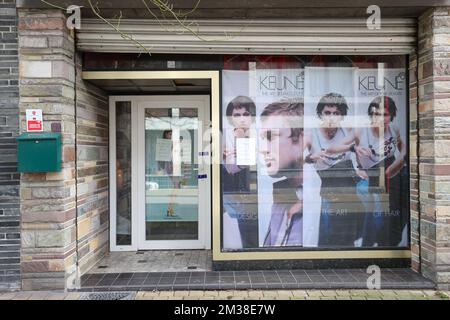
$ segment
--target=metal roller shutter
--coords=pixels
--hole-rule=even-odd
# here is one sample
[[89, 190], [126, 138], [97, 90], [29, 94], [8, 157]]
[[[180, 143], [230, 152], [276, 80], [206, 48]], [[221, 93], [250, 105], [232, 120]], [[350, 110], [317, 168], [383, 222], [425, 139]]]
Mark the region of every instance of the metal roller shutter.
[[[259, 20], [253, 21], [231, 20], [200, 20], [192, 28], [208, 41], [200, 39], [188, 31], [181, 28], [175, 23], [162, 25], [155, 21], [134, 19], [120, 20], [120, 30], [139, 42], [153, 53], [188, 53], [253, 54], [348, 54], [353, 53], [390, 54], [395, 53], [400, 54], [409, 53], [416, 48], [417, 34], [417, 20], [411, 18], [381, 19], [381, 30], [371, 30], [367, 28], [365, 18], [360, 19], [314, 19], [292, 20]], [[138, 45], [131, 40], [126, 39], [109, 25], [97, 19], [84, 19], [80, 30], [77, 30], [77, 49], [83, 51], [110, 52], [142, 52]], [[110, 20], [117, 27], [118, 20]]]

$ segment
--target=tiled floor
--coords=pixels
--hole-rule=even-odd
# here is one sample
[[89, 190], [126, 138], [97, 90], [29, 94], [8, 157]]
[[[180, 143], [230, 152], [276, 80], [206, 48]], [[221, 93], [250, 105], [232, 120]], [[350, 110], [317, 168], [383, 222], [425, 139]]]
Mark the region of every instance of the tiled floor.
[[131, 273], [146, 272], [180, 272], [187, 271], [191, 272], [212, 271], [211, 263], [212, 259], [211, 250], [153, 250], [151, 251], [125, 252], [111, 252], [91, 269], [89, 273], [99, 274], [110, 273], [119, 273], [126, 272]]
[[[210, 290], [263, 289], [368, 289], [367, 280], [369, 276], [364, 269], [317, 269], [315, 270], [274, 270], [252, 271], [242, 271], [170, 272], [135, 272], [129, 271], [122, 273], [90, 273], [81, 277], [81, 291], [141, 291], [164, 290]], [[381, 269], [381, 289], [435, 289], [434, 284], [420, 275], [409, 269]]]

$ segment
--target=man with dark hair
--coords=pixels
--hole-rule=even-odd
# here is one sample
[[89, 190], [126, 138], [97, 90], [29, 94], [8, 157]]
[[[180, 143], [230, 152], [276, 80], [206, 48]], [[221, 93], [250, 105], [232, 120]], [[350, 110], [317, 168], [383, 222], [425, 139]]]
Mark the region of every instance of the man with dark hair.
[[[338, 151], [334, 150], [335, 146], [341, 145], [353, 132], [352, 128], [342, 128], [341, 124], [348, 111], [348, 106], [344, 97], [336, 93], [329, 93], [321, 98], [316, 107], [316, 112], [321, 122], [320, 127], [311, 129], [305, 137], [305, 146], [311, 153], [305, 157], [305, 162], [314, 164], [315, 169], [321, 180], [320, 194], [321, 198], [321, 209], [319, 235], [319, 246], [325, 247], [342, 246], [353, 246], [358, 238], [361, 212], [361, 207], [359, 199], [356, 195], [355, 172], [351, 157], [351, 152], [361, 152], [355, 148]], [[339, 198], [348, 200], [343, 201]]]
[[[322, 119], [322, 116], [338, 115], [342, 116], [346, 116], [348, 111], [348, 107], [347, 103], [345, 99], [342, 95], [335, 93], [329, 93], [321, 98], [316, 108], [316, 112], [319, 118]], [[330, 106], [334, 106], [336, 110], [333, 111], [327, 110], [324, 112], [325, 107], [326, 108]]]
[[303, 180], [303, 111], [304, 107], [302, 103], [277, 102], [266, 106], [261, 115], [260, 146], [260, 153], [262, 154], [268, 175], [274, 178], [285, 178], [273, 184], [273, 201], [269, 226], [264, 241], [263, 246], [301, 246], [303, 242], [303, 226], [302, 208], [303, 190], [302, 186]]
[[384, 105], [384, 108], [387, 112], [390, 118], [390, 122], [392, 122], [396, 116], [397, 114], [397, 109], [396, 105], [394, 101], [391, 97], [387, 96], [379, 96], [375, 98], [374, 98], [369, 105], [368, 110], [368, 116], [372, 118], [375, 112], [376, 112], [381, 108], [379, 107]]
[[[397, 108], [393, 99], [387, 96], [378, 96], [371, 101], [367, 111], [370, 121], [370, 126], [359, 128], [339, 145], [334, 147], [334, 151], [343, 151], [357, 148], [366, 150], [366, 152], [357, 152], [358, 174], [362, 179], [358, 185], [358, 194], [365, 206], [365, 217], [360, 231], [362, 240], [362, 246], [368, 247], [373, 246], [385, 247], [400, 246], [406, 246], [407, 240], [405, 235], [407, 227], [407, 193], [409, 181], [405, 162], [406, 152], [406, 146], [401, 136], [398, 126], [393, 122], [397, 114]], [[381, 197], [383, 192], [388, 194], [389, 202], [382, 201]], [[384, 184], [380, 185], [380, 174], [384, 174]]]
[[255, 117], [256, 107], [254, 103], [249, 97], [243, 96], [238, 96], [228, 103], [226, 110], [227, 120], [231, 128], [226, 128], [224, 133], [222, 175], [222, 186], [224, 195], [223, 200], [223, 206], [224, 210], [229, 217], [236, 220], [238, 225], [242, 248], [254, 248], [258, 247], [258, 227], [257, 212], [256, 189], [254, 192], [249, 188], [253, 178], [256, 186], [256, 174], [251, 175], [250, 166], [239, 163], [236, 152], [236, 145], [239, 139], [256, 139], [256, 134], [253, 125]]
[[[238, 96], [228, 103], [226, 110], [226, 115], [231, 125], [236, 126], [235, 120], [236, 116], [240, 119], [244, 119], [244, 117], [255, 116], [256, 112], [256, 107], [253, 101], [249, 97], [245, 96]], [[238, 112], [241, 115], [237, 116]], [[247, 112], [247, 114], [243, 113]]]

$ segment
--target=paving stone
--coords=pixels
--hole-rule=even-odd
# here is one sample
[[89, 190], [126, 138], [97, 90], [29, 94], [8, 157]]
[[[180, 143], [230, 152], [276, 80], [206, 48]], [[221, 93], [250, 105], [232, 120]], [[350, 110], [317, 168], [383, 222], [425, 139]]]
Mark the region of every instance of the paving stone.
[[196, 290], [194, 291], [189, 291], [189, 297], [203, 297], [204, 295], [204, 291]]
[[379, 297], [383, 294], [381, 293], [377, 290], [365, 290], [364, 293], [365, 293], [367, 297]]
[[377, 290], [384, 296], [396, 296], [396, 292], [395, 294], [394, 290]]
[[155, 300], [180, 300], [180, 297], [170, 296], [163, 297], [159, 296], [160, 297], [155, 297], [154, 301]]
[[304, 297], [308, 296], [307, 291], [303, 290], [292, 290], [292, 293], [293, 297]]
[[141, 292], [137, 292], [136, 297], [135, 295], [136, 299], [140, 299], [144, 297], [145, 296], [145, 292], [143, 291], [139, 291]]
[[322, 295], [326, 297], [336, 296], [337, 294], [335, 290], [321, 290]]
[[365, 297], [367, 295], [365, 291], [363, 290], [351, 290], [350, 293], [351, 296], [360, 296]]
[[185, 290], [176, 290], [178, 291], [174, 291], [174, 296], [181, 297], [187, 296], [189, 295], [189, 291]]
[[150, 294], [155, 293], [159, 293], [158, 296], [161, 297], [172, 297], [174, 296], [174, 292], [172, 291], [154, 291], [156, 292], [149, 291], [148, 293]]
[[282, 297], [289, 297], [293, 296], [293, 294], [291, 290], [279, 290], [277, 291], [279, 296]]
[[425, 294], [423, 295], [430, 296], [435, 296], [436, 292], [435, 290], [423, 290], [421, 291]]
[[16, 294], [17, 293], [2, 293], [4, 294], [0, 294], [0, 300], [12, 300]]
[[143, 296], [146, 297], [157, 297], [161, 296], [164, 297], [169, 296], [173, 296], [174, 293], [173, 292], [169, 292], [155, 291], [145, 291], [144, 293], [143, 291]]
[[218, 292], [219, 298], [226, 299], [229, 297], [233, 296], [233, 295], [237, 296], [238, 294], [242, 292], [245, 293], [245, 296], [249, 296], [248, 295], [246, 291], [240, 291], [224, 290], [225, 291], [220, 291]]
[[31, 293], [23, 292], [19, 292], [11, 299], [14, 300], [27, 300], [31, 297]]
[[323, 296], [322, 292], [318, 290], [307, 290], [308, 297], [318, 297]]
[[429, 300], [429, 297], [426, 296], [412, 295], [410, 299], [413, 300]]
[[279, 295], [278, 291], [273, 290], [273, 291], [271, 290], [267, 290], [269, 291], [263, 291], [263, 296], [266, 297], [279, 297]]
[[336, 290], [337, 297], [338, 296], [350, 296], [350, 291], [346, 290]]
[[209, 291], [204, 291], [204, 296], [207, 297], [218, 297], [219, 295], [218, 291], [213, 291], [207, 290]]
[[69, 292], [65, 298], [65, 300], [79, 300], [79, 299], [81, 295], [81, 293], [75, 292], [70, 292], [70, 294]]
[[253, 291], [248, 291], [248, 297], [251, 298], [257, 298], [265, 296], [263, 295], [263, 291], [261, 290], [257, 290]]
[[249, 292], [253, 292], [252, 291], [246, 290], [236, 290], [232, 291], [228, 291], [228, 292], [232, 292], [233, 297], [234, 296], [246, 298], [249, 297]]
[[33, 292], [28, 300], [45, 300], [49, 293], [47, 292], [34, 292], [34, 294]]
[[68, 294], [69, 293], [49, 293], [46, 298], [46, 300], [64, 300]]

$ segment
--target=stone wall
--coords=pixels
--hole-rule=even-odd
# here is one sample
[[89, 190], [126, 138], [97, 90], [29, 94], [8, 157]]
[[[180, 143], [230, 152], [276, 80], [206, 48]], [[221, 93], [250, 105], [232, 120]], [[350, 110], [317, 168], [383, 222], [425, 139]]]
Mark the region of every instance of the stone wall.
[[75, 57], [73, 31], [66, 28], [66, 17], [62, 11], [54, 9], [44, 10], [19, 9], [20, 97], [21, 129], [24, 130], [24, 113], [27, 108], [38, 108], [43, 110], [44, 124], [44, 131], [61, 132], [63, 144], [62, 171], [58, 173], [22, 174], [21, 181], [22, 241], [22, 285], [24, 290], [63, 289], [77, 287], [79, 276], [101, 258], [108, 249], [108, 114], [108, 96], [102, 91], [80, 79], [81, 61], [80, 57]]
[[21, 179], [22, 245], [22, 289], [27, 290], [52, 289], [64, 289], [72, 283], [76, 277], [76, 213], [75, 202], [76, 198], [75, 173], [75, 137], [74, 92], [75, 79], [73, 34], [66, 27], [66, 19], [63, 13], [58, 10], [18, 10], [20, 78], [20, 94], [21, 130], [25, 131], [25, 110], [29, 108], [43, 109], [44, 131], [62, 132], [62, 171], [57, 173], [22, 174]]
[[108, 112], [109, 108], [107, 93], [81, 79], [81, 55], [77, 54], [76, 110], [77, 138], [76, 144], [77, 152], [77, 196], [78, 254], [80, 275], [89, 270], [109, 249], [109, 164], [108, 149], [109, 133]]
[[418, 163], [417, 151], [418, 141], [417, 119], [418, 101], [417, 93], [418, 95], [417, 69], [418, 59], [416, 51], [409, 56], [409, 111], [410, 131], [409, 152], [410, 184], [410, 241], [412, 259], [411, 257], [411, 266], [416, 272], [420, 272], [420, 245], [419, 214], [419, 186]]
[[0, 290], [13, 290], [20, 289], [20, 227], [19, 192], [20, 176], [17, 172], [17, 165], [16, 138], [19, 133], [19, 115], [18, 102], [19, 98], [18, 77], [17, 25], [15, 4], [15, 0], [0, 0]]
[[436, 282], [441, 289], [448, 289], [450, 282], [450, 8], [436, 8], [428, 11], [419, 18], [419, 27], [418, 36], [419, 40], [418, 57], [418, 94], [419, 110], [418, 114], [419, 144], [418, 152], [419, 170], [418, 194], [420, 233], [420, 266], [422, 274]]

